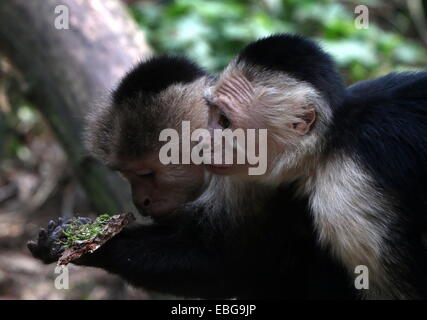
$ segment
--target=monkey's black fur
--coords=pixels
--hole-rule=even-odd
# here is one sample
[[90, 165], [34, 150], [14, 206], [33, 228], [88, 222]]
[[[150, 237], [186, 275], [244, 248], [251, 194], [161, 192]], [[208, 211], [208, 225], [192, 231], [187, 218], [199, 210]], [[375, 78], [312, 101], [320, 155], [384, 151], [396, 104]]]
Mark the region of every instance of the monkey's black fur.
[[392, 201], [393, 205], [389, 210], [394, 213], [387, 228], [390, 228], [388, 243], [383, 244], [391, 251], [382, 258], [392, 277], [404, 287], [408, 286], [411, 297], [427, 298], [427, 244], [427, 106], [427, 72], [417, 72], [393, 73], [380, 78], [361, 82], [349, 87], [346, 102], [335, 112], [330, 133], [328, 154], [337, 154], [342, 151], [358, 159], [359, 164], [374, 177], [377, 188]]
[[285, 34], [277, 34], [261, 39], [251, 43], [241, 50], [237, 58], [237, 62], [242, 62], [250, 65], [259, 66], [268, 70], [284, 72], [294, 77], [298, 80], [307, 82], [313, 85], [326, 99], [332, 108], [338, 107], [342, 102], [345, 95], [345, 88], [341, 77], [336, 70], [335, 64], [331, 57], [322, 50], [318, 44], [299, 35]]
[[115, 90], [113, 96], [113, 103], [119, 106], [127, 100], [131, 99], [140, 94], [146, 95], [159, 93], [173, 84], [180, 83], [189, 83], [207, 74], [190, 60], [183, 57], [175, 56], [162, 55], [153, 57], [139, 64], [126, 75]]

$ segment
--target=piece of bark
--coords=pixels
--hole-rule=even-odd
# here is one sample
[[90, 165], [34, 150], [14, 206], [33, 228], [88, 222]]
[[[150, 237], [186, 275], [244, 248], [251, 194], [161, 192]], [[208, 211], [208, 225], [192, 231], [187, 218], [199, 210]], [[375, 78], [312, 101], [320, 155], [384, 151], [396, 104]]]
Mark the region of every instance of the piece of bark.
[[66, 265], [71, 262], [79, 258], [83, 255], [87, 253], [92, 253], [103, 245], [117, 234], [121, 232], [126, 225], [135, 220], [134, 216], [130, 213], [126, 213], [124, 214], [116, 215], [112, 217], [110, 221], [106, 224], [102, 232], [102, 234], [94, 238], [78, 242], [73, 245], [65, 250], [61, 256], [58, 261], [58, 265]]

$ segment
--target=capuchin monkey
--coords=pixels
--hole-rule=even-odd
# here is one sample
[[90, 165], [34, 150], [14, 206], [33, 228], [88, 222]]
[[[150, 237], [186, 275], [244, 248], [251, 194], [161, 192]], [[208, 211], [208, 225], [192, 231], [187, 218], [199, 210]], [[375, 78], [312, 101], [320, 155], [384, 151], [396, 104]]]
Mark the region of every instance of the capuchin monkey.
[[[203, 98], [204, 89], [213, 84], [214, 79], [187, 59], [173, 56], [159, 56], [141, 63], [126, 75], [112, 94], [110, 103], [96, 109], [88, 121], [87, 144], [91, 154], [110, 167], [120, 172], [130, 182], [134, 202], [141, 214], [149, 215], [155, 220], [153, 224], [126, 229], [93, 253], [85, 255], [75, 262], [80, 265], [98, 267], [119, 275], [133, 285], [165, 293], [188, 297], [215, 298], [230, 298], [355, 299], [355, 295], [344, 270], [316, 245], [313, 229], [307, 209], [307, 200], [292, 199], [294, 192], [288, 187], [265, 188], [253, 183], [249, 184], [238, 182], [233, 185], [228, 177], [211, 177], [202, 165], [162, 165], [159, 160], [159, 134], [162, 129], [175, 128], [179, 132], [183, 120], [191, 121], [191, 129], [206, 126], [208, 111]], [[34, 256], [46, 263], [56, 262], [63, 249], [57, 244], [67, 226], [67, 221], [49, 222], [47, 230], [41, 230], [38, 239], [29, 243], [29, 248]]]
[[393, 73], [378, 79], [363, 81], [346, 89], [331, 58], [315, 43], [300, 36], [281, 34], [261, 39], [246, 46], [223, 72], [216, 83], [207, 90], [205, 99], [210, 107], [209, 127], [237, 129], [264, 128], [268, 130], [267, 172], [263, 175], [248, 177], [248, 165], [208, 166], [209, 171], [243, 181], [248, 179], [274, 186], [289, 183], [296, 185], [297, 194], [307, 198], [319, 241], [353, 275], [357, 266], [367, 266], [369, 273], [369, 289], [360, 291], [367, 299], [398, 299], [427, 298], [427, 196], [427, 72], [415, 72]]

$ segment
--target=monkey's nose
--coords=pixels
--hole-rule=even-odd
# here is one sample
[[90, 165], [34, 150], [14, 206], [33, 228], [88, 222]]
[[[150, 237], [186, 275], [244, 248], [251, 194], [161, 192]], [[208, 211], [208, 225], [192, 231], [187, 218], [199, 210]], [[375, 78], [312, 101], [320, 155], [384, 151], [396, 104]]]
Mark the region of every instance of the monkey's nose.
[[151, 201], [150, 198], [146, 198], [144, 199], [140, 199], [142, 200], [136, 203], [135, 204], [135, 205], [138, 209], [144, 211], [149, 209], [151, 205]]
[[150, 208], [151, 200], [148, 198], [143, 201], [138, 203], [135, 203], [135, 205], [139, 213], [143, 216], [149, 216], [150, 214]]

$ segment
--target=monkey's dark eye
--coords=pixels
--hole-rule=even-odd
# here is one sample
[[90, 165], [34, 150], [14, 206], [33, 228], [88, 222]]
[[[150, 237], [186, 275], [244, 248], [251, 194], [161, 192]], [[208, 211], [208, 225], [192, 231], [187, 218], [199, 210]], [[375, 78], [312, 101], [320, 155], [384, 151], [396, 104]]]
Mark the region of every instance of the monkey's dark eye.
[[139, 170], [135, 172], [136, 176], [143, 178], [145, 178], [152, 177], [154, 174], [154, 172], [150, 170]]
[[219, 125], [224, 128], [229, 128], [231, 126], [231, 122], [230, 121], [225, 114], [221, 113], [218, 121]]

